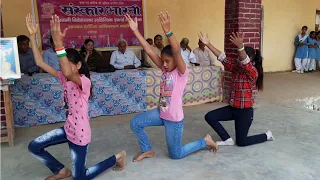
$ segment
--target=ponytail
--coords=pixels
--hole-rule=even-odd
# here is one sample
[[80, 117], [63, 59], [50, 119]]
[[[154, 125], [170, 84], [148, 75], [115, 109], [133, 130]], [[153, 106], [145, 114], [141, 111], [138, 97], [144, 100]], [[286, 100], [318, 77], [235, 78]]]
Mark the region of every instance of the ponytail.
[[[80, 69], [79, 70], [79, 74], [84, 74], [87, 78], [91, 80], [90, 77], [90, 72], [89, 67], [87, 63], [83, 57], [81, 57], [81, 62], [82, 64]], [[90, 94], [89, 99], [91, 99], [92, 95], [92, 84], [91, 82]]]
[[258, 90], [259, 91], [263, 91], [263, 81], [264, 75], [262, 63], [263, 57], [262, 58], [260, 50], [256, 49], [255, 55], [253, 61], [254, 59], [254, 65], [258, 72], [258, 77], [256, 82], [256, 86]]
[[258, 77], [256, 81], [256, 86], [258, 90], [259, 91], [263, 91], [263, 79], [264, 75], [262, 63], [263, 57], [262, 58], [260, 50], [256, 49], [256, 50], [251, 47], [247, 47], [246, 45], [245, 49], [246, 53], [250, 58], [253, 62], [254, 65], [258, 72]]

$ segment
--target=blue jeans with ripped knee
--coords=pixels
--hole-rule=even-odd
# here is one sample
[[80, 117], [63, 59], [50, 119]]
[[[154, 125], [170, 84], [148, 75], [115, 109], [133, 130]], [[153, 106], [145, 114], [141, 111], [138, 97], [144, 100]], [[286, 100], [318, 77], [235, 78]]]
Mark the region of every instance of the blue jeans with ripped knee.
[[68, 143], [70, 149], [72, 164], [72, 175], [74, 180], [89, 180], [94, 178], [104, 171], [115, 165], [116, 161], [116, 157], [114, 155], [107, 159], [89, 168], [86, 168], [86, 158], [88, 147], [88, 145], [84, 146], [80, 146], [75, 144], [71, 142], [66, 138], [66, 134], [64, 128], [59, 128], [54, 130], [53, 130], [42, 135], [30, 142], [28, 147], [30, 152], [39, 160], [43, 163], [55, 174], [59, 173], [60, 170], [64, 168], [64, 165], [62, 164], [49, 153], [44, 149], [51, 146], [64, 143]]
[[188, 143], [182, 146], [182, 137], [184, 125], [184, 121], [175, 122], [166, 120], [160, 118], [160, 113], [158, 108], [145, 112], [138, 115], [133, 118], [130, 123], [132, 131], [136, 134], [138, 140], [140, 145], [141, 151], [144, 152], [151, 151], [152, 147], [145, 131], [144, 128], [150, 126], [165, 126], [165, 131], [169, 155], [173, 159], [180, 159], [194, 152], [206, 147], [206, 143], [204, 138], [198, 140], [193, 142]]

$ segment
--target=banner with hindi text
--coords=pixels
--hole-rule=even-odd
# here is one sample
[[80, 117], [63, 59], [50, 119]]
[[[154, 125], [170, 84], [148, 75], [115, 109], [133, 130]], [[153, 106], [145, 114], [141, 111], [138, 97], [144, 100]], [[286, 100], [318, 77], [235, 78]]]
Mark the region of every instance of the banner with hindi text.
[[116, 42], [120, 39], [124, 39], [128, 42], [128, 46], [139, 46], [139, 43], [126, 22], [124, 15], [128, 13], [133, 17], [138, 17], [139, 30], [143, 36], [144, 34], [143, 4], [141, 0], [91, 0], [93, 1], [85, 0], [36, 0], [42, 45], [42, 49], [47, 49], [50, 45], [50, 20], [53, 14], [57, 14], [60, 18], [62, 30], [68, 27], [68, 32], [65, 41], [65, 47], [72, 48], [80, 48], [87, 38], [94, 40], [96, 49], [97, 48], [116, 47]]

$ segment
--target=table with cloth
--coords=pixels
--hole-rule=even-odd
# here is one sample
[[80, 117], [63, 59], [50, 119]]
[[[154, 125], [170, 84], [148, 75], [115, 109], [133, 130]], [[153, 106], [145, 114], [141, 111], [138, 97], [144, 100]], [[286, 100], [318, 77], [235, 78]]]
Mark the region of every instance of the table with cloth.
[[[12, 86], [11, 89], [15, 127], [22, 127], [62, 122], [66, 120], [66, 118], [63, 101], [62, 85], [59, 82], [58, 78], [53, 77], [49, 74], [42, 73], [44, 74], [35, 74], [32, 76], [27, 76], [25, 75]], [[130, 71], [117, 71], [113, 73], [91, 73], [92, 91], [91, 99], [89, 101], [89, 115], [91, 118], [103, 115], [114, 115], [125, 114], [144, 111], [146, 108], [145, 100], [146, 92], [146, 72], [137, 70]]]
[[[159, 69], [145, 69], [143, 70], [123, 70], [110, 73], [91, 73], [92, 89], [91, 99], [89, 101], [89, 115], [91, 118], [105, 115], [116, 115], [133, 113], [137, 112], [141, 112], [155, 108], [158, 104], [160, 77], [162, 73]], [[48, 124], [65, 121], [66, 118], [64, 109], [62, 87], [57, 79], [48, 74], [44, 73], [31, 76], [25, 75], [13, 85], [11, 86], [11, 90], [15, 127], [21, 127]], [[190, 72], [183, 100], [185, 106], [200, 104], [222, 100], [222, 87], [221, 80], [222, 72], [220, 67], [213, 66], [207, 67], [196, 67], [190, 68]]]

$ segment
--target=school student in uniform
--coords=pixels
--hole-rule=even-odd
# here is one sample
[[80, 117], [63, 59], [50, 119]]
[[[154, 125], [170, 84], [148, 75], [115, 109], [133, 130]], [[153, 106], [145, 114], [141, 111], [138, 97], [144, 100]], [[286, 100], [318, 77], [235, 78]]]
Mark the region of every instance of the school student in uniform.
[[316, 39], [316, 35], [315, 31], [311, 31], [308, 39], [308, 60], [307, 69], [310, 73], [311, 72], [316, 70], [316, 61], [315, 63], [316, 55], [316, 49], [318, 46], [317, 40]]
[[308, 29], [308, 27], [307, 26], [303, 26], [301, 31], [302, 31], [296, 38], [294, 44], [295, 44], [297, 48], [295, 56], [295, 64], [296, 70], [292, 71], [295, 72], [300, 73], [304, 73], [305, 70], [307, 70], [307, 66], [308, 56], [308, 44], [307, 46], [308, 40], [308, 36], [306, 33]]

